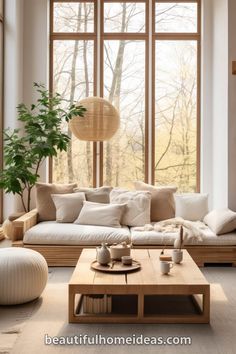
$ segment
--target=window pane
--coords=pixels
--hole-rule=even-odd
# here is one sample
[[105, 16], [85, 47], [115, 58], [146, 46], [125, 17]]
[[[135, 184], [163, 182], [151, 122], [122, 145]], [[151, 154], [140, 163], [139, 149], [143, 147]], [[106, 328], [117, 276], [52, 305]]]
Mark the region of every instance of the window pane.
[[180, 191], [196, 191], [196, 175], [197, 129], [196, 107], [197, 85], [197, 45], [196, 41], [156, 41], [156, 68], [155, 117], [156, 144], [155, 149], [155, 183], [160, 184], [173, 184], [177, 185]]
[[[54, 68], [53, 83], [54, 91], [60, 93], [66, 101], [65, 107], [74, 101], [78, 101], [85, 97], [93, 95], [93, 54], [94, 48], [93, 41], [85, 41], [81, 40], [77, 41], [71, 40], [58, 41], [54, 41]], [[58, 157], [53, 160], [53, 180], [56, 182], [62, 182], [75, 181], [81, 186], [92, 186], [92, 166], [93, 164], [92, 143], [80, 141], [72, 135], [72, 139], [70, 148], [68, 152], [58, 153]], [[69, 132], [66, 121], [63, 125], [63, 129], [65, 132]]]
[[106, 40], [104, 50], [104, 97], [114, 104], [120, 112], [120, 127], [118, 131], [112, 139], [104, 144], [104, 184], [108, 185], [129, 187], [133, 187], [133, 181], [139, 179], [144, 179], [144, 164], [145, 110], [145, 45], [144, 41]]
[[54, 32], [94, 32], [94, 3], [71, 3], [54, 3]]
[[177, 3], [173, 2], [171, 3], [156, 3], [155, 14], [155, 28], [156, 32], [173, 32], [171, 33], [180, 32], [197, 32], [197, 3]]
[[104, 31], [107, 32], [145, 32], [145, 3], [104, 3]]

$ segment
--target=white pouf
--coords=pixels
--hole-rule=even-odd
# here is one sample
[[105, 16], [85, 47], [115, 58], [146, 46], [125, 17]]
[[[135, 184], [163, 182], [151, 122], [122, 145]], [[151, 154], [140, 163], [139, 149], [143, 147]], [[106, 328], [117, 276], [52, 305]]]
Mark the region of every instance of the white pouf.
[[48, 268], [45, 258], [39, 253], [30, 249], [10, 247], [12, 248], [4, 248], [0, 249], [0, 305], [8, 305], [19, 304], [31, 301], [39, 297], [44, 289], [46, 285], [48, 277]]

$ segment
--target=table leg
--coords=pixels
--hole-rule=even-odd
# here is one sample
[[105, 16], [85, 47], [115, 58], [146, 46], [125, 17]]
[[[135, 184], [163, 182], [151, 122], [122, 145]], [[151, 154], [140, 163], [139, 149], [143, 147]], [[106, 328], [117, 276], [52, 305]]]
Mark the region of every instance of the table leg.
[[68, 303], [69, 305], [68, 311], [69, 317], [69, 319], [68, 319], [70, 323], [74, 322], [75, 315], [74, 311], [75, 313], [75, 292], [71, 289], [69, 289], [69, 293], [68, 295], [69, 299]]
[[209, 323], [210, 321], [210, 287], [207, 287], [204, 292], [203, 295], [203, 316], [206, 320], [206, 323]]
[[144, 296], [143, 294], [139, 294], [138, 297], [138, 316], [139, 318], [143, 318], [144, 316]]

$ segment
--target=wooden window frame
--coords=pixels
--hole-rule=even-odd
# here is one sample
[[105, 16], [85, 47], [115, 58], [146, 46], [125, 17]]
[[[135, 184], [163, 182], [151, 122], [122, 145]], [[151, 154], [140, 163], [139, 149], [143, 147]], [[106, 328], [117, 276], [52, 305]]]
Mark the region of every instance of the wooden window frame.
[[[201, 137], [200, 133], [201, 125], [200, 115], [201, 105], [200, 99], [201, 89], [201, 0], [123, 0], [119, 1], [115, 0], [100, 0], [100, 6], [98, 6], [98, 1], [86, 0], [50, 0], [50, 53], [49, 76], [49, 90], [53, 91], [53, 40], [94, 40], [94, 94], [103, 97], [103, 76], [104, 67], [103, 56], [104, 40], [111, 40], [125, 39], [130, 40], [145, 40], [145, 62], [149, 64], [151, 59], [151, 69], [146, 64], [145, 77], [145, 163], [145, 181], [154, 184], [155, 178], [155, 80], [152, 80], [150, 91], [149, 87], [149, 77], [155, 77], [155, 44], [156, 40], [195, 40], [197, 43], [197, 132], [196, 136], [197, 144], [197, 148], [196, 191], [200, 192], [200, 149]], [[191, 33], [161, 33], [155, 32], [155, 5], [157, 2], [162, 3], [197, 3], [197, 32]], [[53, 32], [53, 3], [72, 3], [74, 2], [81, 2], [94, 3], [94, 32], [82, 33], [75, 33]], [[104, 32], [104, 3], [121, 3], [119, 2], [136, 3], [143, 3], [146, 5], [145, 28], [145, 32], [135, 33]], [[93, 187], [103, 185], [103, 142], [97, 143], [93, 142]], [[52, 181], [52, 161], [50, 158], [49, 163], [49, 181]], [[152, 9], [152, 16], [151, 35], [150, 34], [150, 6]], [[97, 66], [98, 60], [98, 48], [100, 53], [100, 67]], [[99, 71], [100, 82], [98, 86], [98, 72]], [[97, 20], [100, 16], [100, 26]], [[150, 57], [150, 44], [152, 48], [151, 51], [151, 58]], [[100, 37], [98, 40], [98, 33], [100, 33]], [[151, 141], [147, 138], [151, 136]]]
[[[1, 60], [2, 64], [0, 69], [1, 71], [2, 82], [0, 82], [2, 95], [1, 94], [0, 100], [1, 98], [1, 109], [2, 107], [0, 114], [0, 149], [1, 153], [0, 154], [0, 171], [2, 171], [3, 167], [3, 139], [4, 119], [3, 113], [4, 109], [4, 0], [3, 1], [3, 12], [2, 17], [0, 14], [0, 21], [2, 28], [2, 32], [3, 38], [2, 45], [3, 49], [1, 54], [2, 56]], [[3, 191], [1, 188], [0, 193], [0, 223], [4, 222], [3, 221]]]

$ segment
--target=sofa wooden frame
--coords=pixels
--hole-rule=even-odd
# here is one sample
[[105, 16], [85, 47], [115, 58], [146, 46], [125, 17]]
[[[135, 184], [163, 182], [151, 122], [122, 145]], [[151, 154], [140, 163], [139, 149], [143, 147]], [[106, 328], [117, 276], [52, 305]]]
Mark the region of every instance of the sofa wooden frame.
[[[37, 224], [37, 210], [35, 209], [13, 221], [14, 233], [14, 240], [11, 246], [28, 248], [40, 252], [45, 258], [49, 266], [75, 266], [81, 253], [83, 248], [93, 248], [96, 246], [79, 245], [42, 245], [24, 244], [23, 241], [24, 233], [33, 226]], [[208, 263], [229, 263], [236, 267], [236, 246], [207, 246], [186, 246], [186, 248], [198, 266], [203, 266]], [[148, 248], [159, 249], [163, 247], [160, 245], [148, 245], [136, 246], [135, 244], [134, 248]], [[168, 248], [173, 248], [169, 246]]]

